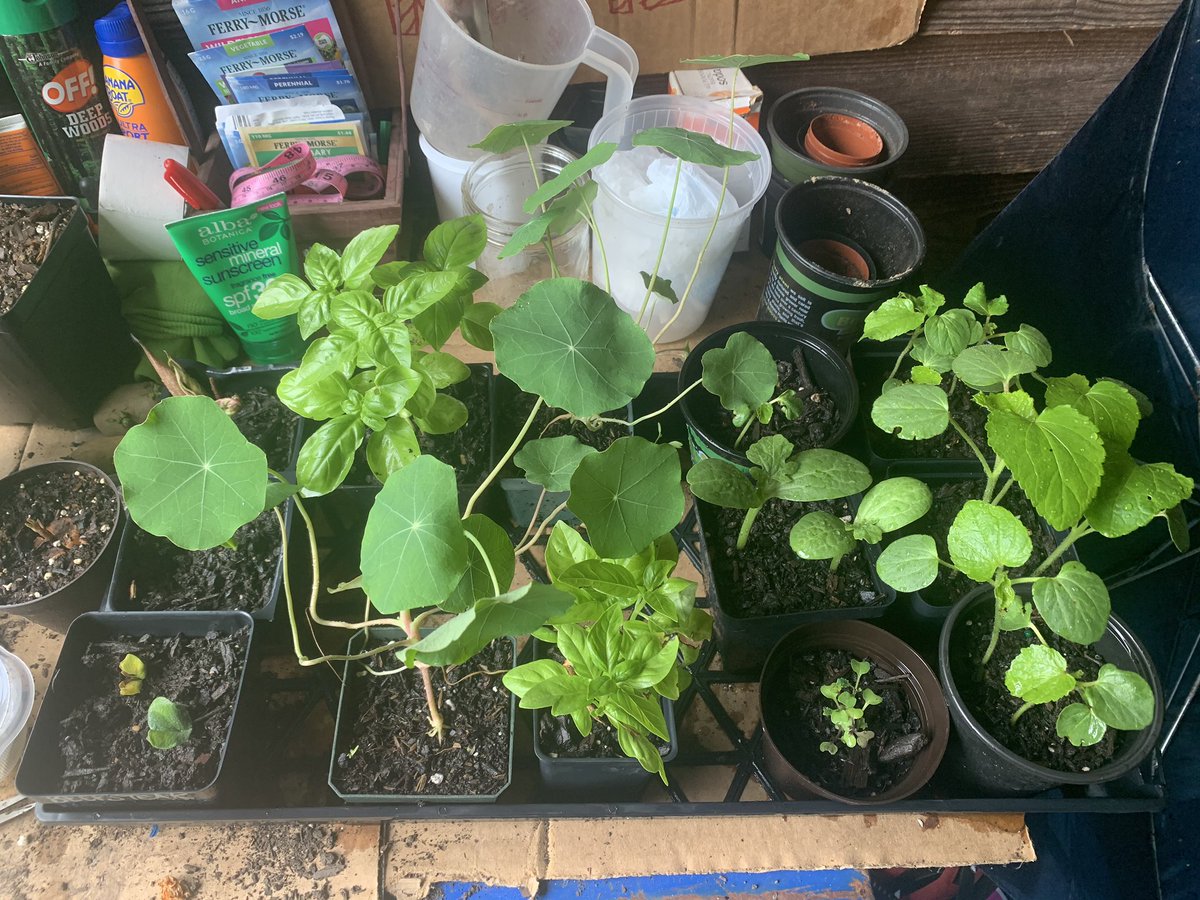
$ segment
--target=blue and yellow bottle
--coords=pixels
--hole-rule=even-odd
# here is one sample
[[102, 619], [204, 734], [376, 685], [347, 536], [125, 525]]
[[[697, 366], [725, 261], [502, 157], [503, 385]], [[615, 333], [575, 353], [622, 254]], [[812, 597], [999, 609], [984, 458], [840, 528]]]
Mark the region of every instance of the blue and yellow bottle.
[[127, 3], [123, 0], [109, 14], [94, 23], [98, 43], [103, 54], [103, 76], [110, 105], [123, 134], [132, 138], [178, 144], [186, 143], [174, 118], [164, 93], [161, 80], [145, 48]]

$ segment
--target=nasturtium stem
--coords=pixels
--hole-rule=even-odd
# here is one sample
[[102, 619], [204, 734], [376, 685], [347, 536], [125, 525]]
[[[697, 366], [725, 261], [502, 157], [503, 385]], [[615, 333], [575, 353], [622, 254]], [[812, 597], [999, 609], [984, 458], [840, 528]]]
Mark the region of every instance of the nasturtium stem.
[[1015, 724], [1020, 717], [1026, 712], [1038, 704], [1030, 701], [1021, 705], [1013, 714], [1010, 719], [1010, 724]]
[[656, 259], [646, 291], [636, 322], [640, 325], [649, 305], [654, 289], [667, 243], [669, 230], [673, 215], [676, 197], [681, 175], [683, 160], [677, 159], [672, 189], [666, 214], [666, 219]]
[[736, 547], [739, 550], [744, 549], [747, 543], [749, 535], [755, 520], [763, 507], [751, 507], [746, 513], [737, 538]]
[[749, 429], [755, 420], [755, 416], [752, 412], [748, 417], [746, 422], [737, 436], [733, 445], [733, 449], [737, 449], [746, 435]]
[[522, 543], [527, 540], [538, 522], [541, 509], [547, 495], [547, 489], [543, 486], [535, 504], [531, 519], [523, 535], [518, 544]]
[[620, 419], [605, 417], [597, 417], [597, 421], [609, 424], [627, 425], [632, 427], [655, 418], [666, 412], [694, 389], [702, 385], [702, 381], [698, 380], [686, 388], [660, 409], [643, 415], [629, 422]]
[[600, 253], [604, 271], [605, 281], [605, 289], [610, 295], [612, 289], [609, 265], [605, 245], [593, 210], [589, 202], [583, 197], [583, 204], [585, 212], [585, 217], [594, 236]]
[[476, 548], [482, 558], [493, 587], [494, 596], [498, 596], [503, 592], [501, 588], [490, 559], [486, 551], [477, 537], [470, 532], [464, 529], [464, 533], [467, 538]]
[[[552, 237], [548, 229], [543, 241], [553, 277], [559, 277], [560, 274], [554, 253]], [[540, 177], [537, 164], [533, 157], [532, 149], [523, 137], [522, 140], [531, 169], [535, 193], [541, 186]], [[542, 212], [546, 210], [546, 204], [542, 204]]]
[[1079, 539], [1094, 531], [1086, 521], [1077, 524], [1069, 530], [1067, 534], [1055, 549], [1031, 574], [1036, 577], [1041, 575], [1052, 565]]
[[496, 465], [472, 495], [467, 504], [462, 518], [467, 518], [472, 512], [475, 505], [486, 490], [513, 456], [531, 428], [538, 412], [539, 412], [544, 402], [540, 395], [536, 400], [526, 421], [510, 446]]
[[562, 511], [566, 509], [569, 502], [569, 498], [561, 503], [544, 518], [531, 537], [514, 550], [514, 556], [519, 556], [533, 547], [540, 538], [547, 525], [557, 517]]

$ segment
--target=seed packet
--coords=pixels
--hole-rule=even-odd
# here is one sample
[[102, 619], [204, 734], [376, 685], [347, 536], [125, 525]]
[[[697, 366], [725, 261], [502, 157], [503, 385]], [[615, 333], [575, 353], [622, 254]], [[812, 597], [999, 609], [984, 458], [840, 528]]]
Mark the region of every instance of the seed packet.
[[356, 78], [346, 70], [338, 71], [322, 71], [304, 74], [260, 75], [246, 75], [230, 74], [226, 80], [238, 103], [260, 102], [310, 95], [323, 95], [328, 97], [332, 103], [347, 113], [369, 113]]
[[251, 164], [255, 166], [265, 165], [291, 146], [299, 142], [307, 143], [314, 157], [318, 159], [352, 154], [365, 155], [367, 150], [360, 120], [309, 124], [304, 123], [242, 128], [240, 134]]
[[250, 165], [250, 160], [240, 133], [241, 129], [285, 124], [339, 122], [345, 121], [348, 116], [322, 96], [307, 96], [269, 102], [237, 104], [216, 107], [216, 128], [233, 167], [238, 168]]
[[324, 61], [340, 60], [348, 62], [344, 57], [345, 43], [329, 0], [215, 0], [173, 0], [172, 5], [195, 50], [207, 49], [230, 41], [301, 25], [306, 28]]
[[197, 67], [223, 104], [236, 102], [226, 80], [229, 74], [253, 74], [290, 64], [312, 64], [321, 60], [321, 55], [307, 30], [302, 25], [270, 33], [240, 39], [218, 46], [190, 53], [189, 57]]

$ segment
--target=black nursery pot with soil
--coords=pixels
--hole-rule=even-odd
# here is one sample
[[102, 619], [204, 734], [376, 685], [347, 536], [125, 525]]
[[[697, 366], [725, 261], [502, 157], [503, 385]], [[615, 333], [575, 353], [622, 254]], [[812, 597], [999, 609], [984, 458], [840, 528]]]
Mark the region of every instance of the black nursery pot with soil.
[[687, 427], [689, 450], [694, 461], [704, 457], [723, 459], [745, 469], [751, 464], [743, 451], [756, 440], [770, 434], [783, 434], [800, 450], [838, 446], [851, 429], [858, 409], [858, 390], [847, 363], [840, 353], [823, 341], [791, 325], [760, 321], [742, 323], [721, 329], [703, 340], [688, 355], [680, 368], [678, 389], [681, 393], [703, 377], [702, 358], [707, 350], [725, 347], [732, 334], [745, 332], [764, 344], [776, 361], [780, 376], [780, 390], [793, 388], [804, 403], [804, 412], [798, 420], [789, 423], [778, 410], [768, 425], [753, 424], [738, 450], [732, 447], [741, 429], [733, 424], [731, 414], [720, 405], [719, 399], [702, 387], [692, 391], [679, 402]]
[[[502, 672], [515, 665], [516, 645], [512, 639], [498, 639], [462, 666], [431, 670], [447, 732], [443, 744], [431, 735], [423, 682], [415, 668], [379, 677], [364, 671], [362, 660], [346, 662], [338, 705], [328, 779], [331, 790], [344, 801], [352, 803], [493, 803], [511, 782], [516, 699], [501, 683]], [[403, 637], [397, 629], [380, 627], [357, 632], [348, 644], [347, 655]], [[380, 669], [395, 669], [399, 665], [391, 653], [372, 661]]]
[[110, 477], [94, 466], [69, 460], [38, 464], [0, 479], [0, 614], [15, 614], [63, 634], [79, 614], [98, 609], [107, 591], [117, 554], [118, 537], [123, 519], [120, 492]]
[[821, 621], [883, 617], [895, 601], [896, 592], [878, 580], [875, 570], [878, 548], [862, 544], [843, 558], [836, 573], [830, 573], [828, 560], [802, 560], [790, 549], [789, 530], [807, 511], [824, 510], [841, 517], [857, 509], [859, 496], [843, 500], [817, 503], [793, 503], [776, 499], [768, 501], [756, 519], [745, 548], [738, 550], [735, 541], [745, 511], [720, 508], [695, 500], [705, 580], [710, 608], [714, 619], [714, 634], [725, 671], [756, 674], [782, 635], [795, 627]]
[[0, 339], [0, 424], [46, 422], [65, 427], [91, 425], [92, 412], [113, 389], [129, 381], [138, 351], [121, 314], [119, 297], [90, 233], [87, 220], [76, 199], [0, 196]]
[[[68, 632], [16, 778], [18, 792], [47, 804], [164, 804], [199, 803], [214, 799], [249, 659], [253, 620], [244, 612], [169, 613], [103, 613], [80, 615]], [[193, 722], [191, 737], [169, 750], [158, 750], [147, 742], [147, 708], [157, 695], [186, 706]], [[127, 697], [118, 692], [123, 676], [118, 666], [127, 653], [140, 657], [147, 671], [139, 693]]]
[[[767, 772], [788, 795], [798, 799], [818, 797], [853, 804], [880, 804], [899, 801], [920, 790], [936, 772], [948, 743], [950, 720], [937, 678], [917, 653], [896, 637], [863, 621], [813, 623], [790, 632], [780, 641], [763, 668], [759, 692], [760, 714], [764, 732], [763, 751]], [[861, 687], [871, 687], [883, 701], [864, 710], [864, 722], [876, 735], [864, 746], [850, 750], [841, 745], [836, 756], [819, 749], [823, 741], [837, 742], [837, 730], [820, 711], [831, 704], [820, 692], [820, 687], [845, 676], [853, 684], [856, 675], [849, 669], [850, 659], [870, 661], [873, 669], [862, 679]]]
[[[1076, 747], [1055, 734], [1055, 721], [1060, 710], [1072, 701], [1070, 696], [1055, 703], [1033, 707], [1013, 725], [1009, 720], [1022, 702], [1008, 693], [1003, 676], [1016, 653], [1036, 640], [1024, 632], [1003, 632], [996, 650], [980, 678], [977, 669], [990, 635], [994, 603], [991, 587], [986, 584], [962, 599], [951, 611], [942, 630], [938, 651], [938, 664], [945, 696], [957, 735], [950, 749], [957, 769], [982, 789], [997, 796], [1026, 795], [1065, 785], [1089, 786], [1124, 778], [1140, 779], [1138, 768], [1154, 748], [1162, 723], [1162, 687], [1148, 651], [1121, 620], [1113, 615], [1102, 638], [1088, 648], [1069, 643], [1043, 627], [1042, 631], [1050, 645], [1066, 656], [1069, 671], [1083, 670], [1085, 679], [1094, 678], [1101, 664], [1107, 662], [1142, 676], [1151, 685], [1155, 701], [1154, 719], [1148, 727], [1134, 733], [1109, 729], [1104, 738], [1092, 747]], [[1018, 585], [1017, 594], [1028, 600], [1029, 585]]]
[[783, 195], [776, 210], [777, 244], [763, 292], [759, 318], [791, 324], [845, 349], [861, 334], [863, 320], [875, 305], [894, 294], [902, 282], [915, 274], [925, 255], [925, 235], [915, 215], [893, 195], [878, 186], [854, 177], [819, 177], [794, 185]]
[[295, 465], [304, 437], [304, 420], [285, 406], [276, 394], [280, 378], [297, 367], [290, 365], [236, 367], [220, 370], [207, 369], [205, 375], [222, 397], [236, 396], [242, 401], [239, 410], [232, 417], [234, 422], [249, 441], [264, 450], [270, 469], [290, 476], [294, 474]]

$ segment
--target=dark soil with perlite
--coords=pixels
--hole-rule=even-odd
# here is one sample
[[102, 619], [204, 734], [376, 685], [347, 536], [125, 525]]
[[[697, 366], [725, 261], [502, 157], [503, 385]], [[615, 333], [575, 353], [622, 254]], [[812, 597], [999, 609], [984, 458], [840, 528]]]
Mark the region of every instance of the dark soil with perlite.
[[[1014, 723], [1009, 720], [1023, 702], [1009, 693], [1004, 683], [1004, 676], [1013, 660], [1022, 649], [1038, 642], [1032, 631], [1001, 632], [996, 651], [982, 671], [978, 666], [990, 639], [993, 605], [989, 603], [982, 607], [956, 629], [952, 639], [950, 658], [955, 683], [967, 707], [987, 732], [1006, 747], [1029, 761], [1060, 771], [1086, 773], [1106, 764], [1115, 753], [1118, 732], [1110, 727], [1100, 742], [1090, 747], [1077, 747], [1056, 734], [1056, 720], [1063, 708], [1080, 699], [1073, 693], [1055, 702], [1032, 707]], [[1094, 681], [1101, 666], [1106, 662], [1093, 647], [1081, 647], [1054, 634], [1035, 613], [1034, 622], [1051, 647], [1066, 657], [1068, 672], [1083, 673], [1081, 680]]]
[[[881, 703], [864, 708], [863, 727], [875, 733], [865, 744], [850, 749], [840, 742], [841, 732], [822, 711], [834, 704], [820, 693], [820, 688], [843, 677], [853, 686], [856, 676], [849, 666], [854, 656], [842, 650], [817, 649], [795, 654], [764, 688], [763, 705], [776, 710], [779, 725], [771, 725], [772, 738], [790, 763], [807, 778], [829, 791], [848, 797], [867, 798], [879, 795], [896, 785], [910, 770], [917, 754], [929, 743], [918, 714], [911, 706], [904, 686], [907, 675], [894, 676], [875, 666], [859, 682], [860, 691], [869, 687], [881, 698]], [[838, 745], [836, 755], [819, 748], [823, 741]]]
[[85, 469], [74, 471], [34, 472], [0, 494], [0, 607], [38, 599], [75, 581], [102, 553], [117, 523], [118, 501], [108, 482]]
[[49, 202], [33, 206], [13, 203], [0, 203], [0, 315], [4, 315], [15, 305], [41, 267], [52, 247], [64, 230], [74, 207], [67, 204]]
[[[344, 704], [333, 779], [339, 790], [348, 794], [487, 796], [499, 793], [509, 778], [510, 716], [511, 696], [501, 683], [502, 673], [513, 666], [512, 645], [507, 641], [496, 641], [463, 665], [432, 671], [434, 688], [439, 699], [447, 733], [442, 743], [430, 735], [428, 710], [421, 676], [415, 669], [377, 677], [352, 664]], [[397, 668], [393, 654], [372, 663], [379, 669]]]
[[267, 465], [278, 473], [289, 467], [299, 417], [284, 405], [273, 390], [263, 387], [256, 387], [236, 393], [241, 405], [231, 419], [248, 440], [263, 450], [267, 457]]
[[[220, 766], [241, 679], [249, 630], [243, 629], [230, 635], [182, 636], [91, 642], [81, 658], [87, 693], [61, 723], [60, 745], [63, 761], [62, 791], [73, 793], [165, 791], [198, 790], [211, 783]], [[161, 696], [185, 707], [193, 722], [191, 737], [169, 750], [157, 750], [147, 741], [147, 711], [154, 698]], [[146, 674], [139, 694], [124, 697], [118, 692], [122, 680], [119, 664], [127, 653], [135, 655], [145, 664]]]
[[269, 603], [281, 548], [280, 527], [273, 511], [268, 511], [242, 528], [233, 536], [234, 548], [221, 546], [197, 552], [182, 550], [167, 540], [136, 529], [127, 545], [122, 570], [130, 576], [129, 608], [148, 610], [243, 610], [251, 613]]
[[792, 526], [807, 512], [822, 510], [843, 518], [851, 513], [846, 500], [803, 504], [773, 498], [765, 504], [755, 521], [745, 548], [738, 551], [736, 541], [745, 512], [705, 505], [703, 517], [713, 572], [722, 608], [729, 614], [744, 617], [773, 615], [811, 610], [872, 606], [883, 601], [884, 596], [874, 583], [861, 545], [842, 559], [836, 572], [830, 572], [828, 560], [802, 560], [791, 550], [789, 536]]
[[[776, 395], [790, 389], [795, 391], [803, 406], [800, 416], [792, 421], [777, 404], [773, 405], [773, 417], [765, 425], [755, 419], [736, 449], [742, 453], [756, 441], [769, 435], [780, 434], [787, 438], [800, 450], [828, 446], [839, 425], [839, 412], [833, 396], [816, 384], [806, 364], [802, 347], [795, 347], [790, 360], [776, 360], [779, 382]], [[711, 437], [727, 448], [732, 448], [742, 428], [733, 424], [732, 415], [721, 407], [715, 401], [698, 405], [698, 424]]]

